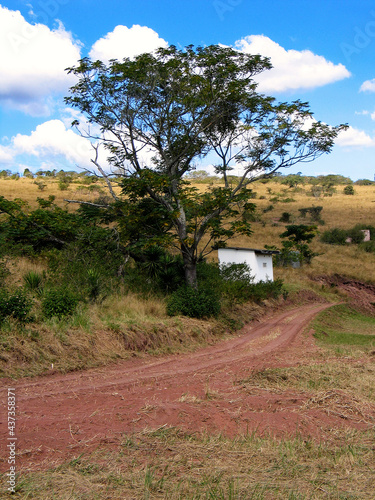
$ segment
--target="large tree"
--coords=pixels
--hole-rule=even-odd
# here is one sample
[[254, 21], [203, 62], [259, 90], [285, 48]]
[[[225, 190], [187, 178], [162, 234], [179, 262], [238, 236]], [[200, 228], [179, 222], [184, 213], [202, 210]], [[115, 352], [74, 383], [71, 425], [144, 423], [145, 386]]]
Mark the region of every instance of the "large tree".
[[[196, 285], [196, 261], [238, 233], [251, 234], [249, 223], [242, 217], [243, 209], [252, 210], [250, 184], [261, 176], [270, 176], [280, 169], [290, 167], [299, 162], [308, 162], [331, 150], [335, 138], [343, 126], [331, 127], [313, 119], [307, 102], [277, 103], [274, 98], [259, 94], [253, 77], [272, 67], [269, 60], [259, 55], [251, 55], [229, 48], [214, 45], [206, 47], [179, 49], [173, 46], [123, 61], [112, 60], [108, 65], [85, 58], [68, 71], [78, 76], [78, 83], [71, 88], [65, 102], [81, 111], [90, 125], [84, 133], [78, 121], [74, 122], [82, 134], [91, 139], [96, 150], [103, 144], [108, 152], [107, 167], [99, 161], [98, 153], [92, 163], [105, 179], [114, 202], [109, 208], [122, 229], [123, 242], [131, 248], [158, 243], [177, 247], [183, 258], [187, 284]], [[204, 160], [214, 165], [215, 171], [222, 179], [222, 184], [215, 184], [202, 192], [192, 187], [187, 176]], [[230, 174], [234, 167], [241, 172], [236, 183]], [[113, 181], [121, 184], [121, 195], [113, 188]]]

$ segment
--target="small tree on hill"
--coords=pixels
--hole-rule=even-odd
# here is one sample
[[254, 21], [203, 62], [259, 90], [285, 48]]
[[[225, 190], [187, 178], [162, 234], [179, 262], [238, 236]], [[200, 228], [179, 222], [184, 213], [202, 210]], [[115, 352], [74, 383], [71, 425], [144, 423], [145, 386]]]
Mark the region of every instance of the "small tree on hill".
[[[182, 256], [187, 284], [197, 286], [196, 267], [198, 259], [237, 234], [250, 235], [250, 223], [242, 218], [243, 209], [251, 210], [249, 184], [261, 176], [266, 177], [300, 162], [310, 162], [322, 154], [330, 152], [337, 134], [343, 127], [332, 127], [314, 120], [307, 104], [299, 101], [280, 103], [257, 92], [254, 76], [272, 67], [269, 60], [258, 55], [249, 55], [230, 48], [215, 46], [194, 49], [191, 45], [184, 50], [171, 47], [123, 61], [112, 60], [108, 66], [99, 61], [81, 60], [79, 66], [68, 69], [80, 79], [70, 90], [65, 102], [81, 111], [98, 132], [80, 132], [95, 142], [96, 154], [93, 164], [106, 181], [114, 202], [111, 206], [99, 203], [99, 209], [108, 208], [122, 229], [122, 241], [131, 251], [156, 244], [176, 247]], [[223, 185], [211, 185], [202, 193], [187, 181], [187, 176], [204, 157], [215, 165], [215, 173], [223, 178]], [[99, 143], [107, 149], [111, 173], [99, 161], [98, 148]], [[235, 183], [230, 182], [230, 173], [236, 165], [242, 172]], [[119, 183], [122, 190], [119, 196], [113, 188], [112, 178]]]

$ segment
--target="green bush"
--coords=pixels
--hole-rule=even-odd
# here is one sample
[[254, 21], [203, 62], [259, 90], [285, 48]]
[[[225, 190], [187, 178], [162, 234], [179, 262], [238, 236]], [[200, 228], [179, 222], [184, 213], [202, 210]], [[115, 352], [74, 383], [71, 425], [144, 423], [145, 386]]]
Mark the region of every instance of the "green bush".
[[345, 195], [354, 195], [355, 193], [355, 191], [352, 185], [349, 185], [345, 186], [345, 187], [343, 191]]
[[374, 185], [375, 183], [375, 182], [368, 179], [359, 179], [353, 184], [363, 186]]
[[279, 221], [283, 223], [290, 223], [291, 215], [289, 212], [283, 212], [281, 217], [280, 217]]
[[201, 287], [196, 289], [188, 286], [183, 286], [174, 292], [169, 298], [167, 302], [167, 314], [171, 316], [180, 315], [196, 318], [208, 318], [213, 316], [216, 317], [220, 311], [220, 303], [218, 295], [214, 289], [206, 289]]
[[4, 289], [0, 293], [0, 319], [1, 321], [8, 317], [12, 317], [18, 320], [23, 322], [28, 320], [28, 316], [30, 311], [32, 307], [32, 302], [26, 295], [22, 289], [17, 290], [12, 294]]
[[341, 229], [337, 228], [333, 228], [335, 229], [328, 230], [323, 233], [321, 237], [321, 241], [328, 244], [345, 245], [347, 237], [348, 237], [347, 232], [348, 231]]
[[261, 281], [257, 283], [250, 284], [250, 292], [252, 300], [259, 301], [271, 298], [277, 299], [283, 292], [283, 280], [279, 279], [274, 280], [276, 281]]
[[352, 243], [358, 244], [362, 243], [364, 238], [364, 234], [358, 226], [355, 226], [355, 227], [347, 231], [347, 237], [351, 238]]
[[51, 318], [55, 316], [59, 318], [65, 317], [73, 314], [78, 304], [78, 298], [74, 293], [67, 289], [57, 288], [46, 290], [42, 299], [42, 312], [45, 318]]

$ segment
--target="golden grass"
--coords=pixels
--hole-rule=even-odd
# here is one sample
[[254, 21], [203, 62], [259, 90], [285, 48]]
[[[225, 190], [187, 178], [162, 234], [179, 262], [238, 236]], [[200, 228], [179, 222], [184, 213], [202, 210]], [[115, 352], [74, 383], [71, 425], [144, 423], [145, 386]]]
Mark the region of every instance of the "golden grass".
[[[286, 190], [285, 196], [293, 198], [294, 202], [286, 203], [269, 201], [276, 193], [286, 189], [282, 185], [272, 182], [265, 184], [256, 181], [253, 188], [259, 195], [254, 201], [262, 221], [252, 223], [253, 234], [249, 237], [240, 236], [230, 241], [227, 245], [254, 248], [264, 248], [264, 245], [272, 245], [281, 246], [281, 240], [279, 236], [284, 231], [287, 224], [283, 224], [278, 221], [283, 212], [289, 212], [291, 216], [291, 224], [314, 224], [309, 217], [302, 218], [298, 209], [314, 206], [323, 206], [321, 216], [326, 224], [318, 226], [319, 233], [335, 227], [348, 229], [360, 223], [375, 226], [375, 186], [355, 186], [356, 195], [352, 196], [343, 194], [343, 186], [337, 186], [337, 192], [331, 197], [325, 197], [315, 198], [307, 194], [311, 187], [305, 186], [302, 192], [296, 192], [292, 189]], [[305, 280], [309, 275], [330, 274], [337, 273], [351, 276], [364, 281], [375, 281], [375, 255], [364, 252], [355, 245], [347, 246], [328, 245], [321, 242], [317, 236], [311, 244], [311, 250], [319, 255], [312, 260], [311, 265], [294, 270], [278, 268], [274, 269], [274, 277], [286, 278], [299, 281], [300, 279]], [[274, 209], [264, 214], [262, 210], [270, 205], [274, 205]], [[266, 189], [271, 189], [273, 193], [268, 193]], [[258, 198], [265, 195], [266, 199]]]
[[79, 204], [69, 204], [64, 200], [68, 199], [88, 201], [92, 202], [99, 197], [102, 193], [106, 194], [105, 185], [103, 181], [99, 181], [90, 188], [79, 181], [72, 182], [67, 189], [63, 190], [59, 189], [59, 184], [57, 179], [53, 178], [44, 178], [40, 181], [47, 186], [41, 191], [32, 179], [25, 178], [21, 178], [17, 180], [11, 179], [0, 179], [0, 191], [1, 195], [10, 200], [19, 198], [27, 202], [32, 210], [38, 207], [37, 201], [37, 197], [46, 199], [50, 196], [55, 196], [55, 203], [63, 207], [69, 207], [70, 211], [78, 208]]

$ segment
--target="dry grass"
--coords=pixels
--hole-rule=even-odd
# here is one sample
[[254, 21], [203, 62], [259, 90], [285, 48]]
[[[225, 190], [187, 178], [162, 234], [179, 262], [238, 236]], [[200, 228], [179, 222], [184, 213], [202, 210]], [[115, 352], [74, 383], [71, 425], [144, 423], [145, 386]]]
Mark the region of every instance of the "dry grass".
[[[240, 236], [230, 241], [229, 245], [233, 246], [262, 248], [266, 245], [273, 245], [280, 246], [281, 241], [279, 236], [285, 229], [285, 225], [277, 222], [283, 212], [290, 212], [292, 224], [310, 223], [309, 217], [301, 218], [298, 209], [313, 206], [323, 206], [321, 215], [326, 224], [318, 227], [321, 232], [334, 227], [348, 229], [359, 223], [369, 224], [375, 226], [375, 186], [355, 186], [355, 196], [348, 196], [343, 193], [344, 186], [336, 186], [337, 192], [331, 196], [315, 198], [309, 194], [311, 186], [307, 185], [298, 189], [289, 189], [278, 183], [272, 181], [266, 184], [255, 182], [252, 186], [258, 197], [254, 200], [260, 220], [252, 224], [253, 233], [251, 237]], [[311, 246], [312, 250], [320, 255], [313, 259], [312, 265], [292, 272], [282, 269], [275, 269], [275, 276], [290, 279], [292, 275], [298, 281], [300, 276], [304, 281], [308, 275], [344, 273], [365, 281], [375, 281], [375, 255], [366, 253], [358, 249], [356, 245], [343, 247], [328, 245], [320, 242], [316, 237]], [[47, 198], [50, 194], [56, 196], [56, 202], [62, 206], [66, 205], [65, 199], [92, 201], [98, 197], [99, 191], [106, 192], [104, 183], [100, 182], [94, 185], [95, 190], [91, 193], [84, 184], [72, 183], [66, 191], [59, 190], [57, 179], [42, 179], [47, 185], [44, 191], [40, 191], [34, 181], [26, 178], [22, 178], [18, 180], [6, 179], [0, 179], [1, 194], [10, 200], [19, 197], [29, 202], [31, 208], [35, 208], [37, 197]], [[269, 201], [278, 194], [282, 194], [281, 199], [290, 198], [296, 200], [290, 203]], [[201, 191], [207, 189], [207, 184], [200, 183], [195, 186]], [[275, 206], [272, 211], [262, 212], [271, 205]], [[79, 206], [73, 203], [69, 208], [73, 210]], [[217, 252], [212, 252], [212, 258], [217, 260]]]
[[[289, 212], [291, 216], [291, 224], [311, 224], [310, 217], [302, 218], [298, 209], [313, 206], [323, 206], [321, 216], [326, 224], [317, 226], [321, 233], [328, 229], [336, 227], [344, 229], [348, 229], [360, 223], [375, 226], [375, 186], [355, 186], [356, 195], [352, 196], [343, 194], [343, 186], [337, 186], [337, 192], [331, 197], [325, 197], [315, 198], [307, 194], [311, 186], [305, 186], [303, 190], [296, 192], [292, 189], [287, 189], [285, 195], [294, 199], [294, 202], [287, 203], [270, 201], [275, 192], [281, 192], [286, 187], [273, 182], [263, 184], [256, 182], [253, 189], [258, 193], [258, 198], [254, 200], [261, 220], [252, 224], [253, 235], [249, 237], [241, 236], [230, 241], [230, 246], [235, 246], [255, 248], [262, 248], [266, 245], [275, 245], [280, 247], [281, 241], [279, 235], [284, 231], [287, 224], [283, 224], [278, 221], [283, 212]], [[311, 275], [340, 273], [348, 275], [364, 281], [375, 281], [375, 255], [359, 250], [356, 245], [342, 247], [321, 243], [318, 236], [311, 244], [311, 249], [319, 255], [313, 259], [311, 265], [297, 270], [274, 268], [274, 275], [290, 281], [304, 281]], [[274, 205], [274, 209], [265, 213], [262, 211], [270, 205]], [[266, 189], [270, 189], [274, 192], [270, 195]], [[267, 199], [258, 199], [264, 195]]]
[[277, 440], [270, 437], [259, 437], [254, 434], [228, 439], [221, 436], [191, 435], [174, 428], [162, 427], [119, 437], [117, 451], [108, 451], [104, 446], [91, 454], [75, 457], [68, 463], [46, 472], [22, 473], [17, 480], [17, 492], [12, 498], [23, 499], [36, 498], [43, 500], [54, 498], [65, 500], [176, 499], [255, 499], [259, 500], [294, 499], [304, 500], [337, 499], [371, 499], [375, 488], [375, 473], [370, 464], [374, 463], [374, 431], [365, 432], [332, 430], [330, 438], [324, 444], [300, 438]]
[[68, 188], [64, 190], [59, 189], [59, 184], [57, 179], [51, 178], [44, 178], [40, 181], [46, 186], [43, 190], [39, 189], [32, 179], [25, 178], [21, 178], [17, 180], [11, 179], [0, 179], [1, 194], [6, 198], [12, 200], [20, 198], [28, 203], [31, 209], [37, 208], [37, 198], [47, 198], [50, 196], [55, 196], [55, 203], [63, 207], [68, 206], [71, 210], [75, 210], [80, 205], [72, 204], [67, 204], [65, 200], [67, 199], [89, 201], [94, 201], [102, 193], [106, 194], [104, 182], [100, 181], [93, 185], [90, 189], [82, 183], [78, 181], [69, 184]]
[[[68, 463], [45, 472], [20, 471], [17, 481], [17, 492], [12, 498], [49, 500], [53, 498], [77, 500], [164, 499], [310, 499], [370, 499], [375, 491], [374, 452], [375, 428], [368, 431], [342, 431], [332, 428], [329, 438], [320, 442], [304, 438], [278, 440], [253, 434], [230, 439], [221, 436], [189, 435], [177, 429], [164, 426], [158, 429], [147, 429], [136, 434], [119, 436], [115, 446], [110, 449], [104, 445], [93, 453], [73, 458]], [[155, 299], [143, 299], [129, 293], [126, 297], [110, 297], [102, 305], [91, 305], [66, 321], [49, 321], [38, 327], [29, 324], [18, 333], [10, 322], [1, 334], [2, 353], [1, 357], [2, 375], [14, 377], [37, 374], [51, 370], [65, 371], [101, 365], [136, 354], [188, 350], [220, 340], [218, 323], [181, 318], [166, 317], [164, 302]], [[322, 347], [320, 357], [307, 365], [254, 372], [247, 380], [241, 382], [243, 389], [282, 393], [293, 389], [306, 396], [300, 411], [308, 411], [315, 408], [354, 421], [371, 423], [375, 401], [374, 378], [374, 355], [363, 351], [358, 355], [347, 346], [345, 357]], [[254, 234], [249, 238], [237, 238], [230, 244], [259, 248], [280, 243], [279, 235], [285, 226], [275, 221], [285, 210], [292, 213], [292, 222], [305, 223], [299, 216], [298, 208], [318, 205], [323, 206], [322, 217], [326, 223], [320, 230], [333, 227], [349, 228], [358, 223], [375, 224], [374, 204], [375, 188], [357, 186], [355, 196], [342, 195], [342, 186], [332, 197], [315, 199], [302, 192], [287, 191], [297, 201], [290, 203], [274, 203], [274, 210], [264, 213], [263, 209], [270, 205], [268, 188], [279, 192], [285, 187], [275, 183], [264, 184], [256, 183], [253, 188], [258, 192], [257, 206], [262, 220], [253, 224]], [[298, 269], [275, 269], [275, 275], [286, 280], [291, 292], [304, 288], [323, 294], [321, 287], [308, 279], [311, 274], [333, 273], [348, 274], [358, 279], [375, 281], [375, 256], [363, 253], [355, 247], [335, 247], [322, 244], [318, 240], [313, 243], [313, 251], [320, 253], [309, 267]], [[47, 180], [45, 191], [41, 192], [29, 179], [0, 180], [3, 195], [12, 199], [21, 193], [33, 205], [37, 196], [56, 195], [59, 204], [67, 197], [82, 196], [75, 183], [66, 191], [59, 191], [55, 180]], [[17, 282], [29, 270], [43, 271], [43, 264], [21, 259], [12, 264], [12, 275]], [[259, 312], [247, 305], [233, 314], [249, 318]], [[192, 394], [184, 394], [179, 400], [199, 404], [204, 401]], [[205, 399], [216, 398], [220, 404], [220, 396], [207, 387]], [[145, 413], [152, 412], [154, 407], [147, 401], [141, 410]], [[0, 480], [3, 492], [6, 478], [3, 474]]]
[[144, 299], [130, 293], [119, 298], [111, 296], [102, 305], [94, 304], [83, 306], [70, 318], [59, 320], [55, 318], [38, 323], [21, 326], [10, 320], [4, 322], [0, 336], [2, 350], [0, 357], [0, 376], [12, 377], [33, 376], [52, 371], [66, 372], [74, 370], [100, 366], [135, 355], [142, 356], [146, 354], [160, 355], [175, 352], [187, 352], [202, 346], [218, 342], [225, 334], [224, 328], [215, 321], [206, 321], [187, 318], [171, 318], [166, 315], [164, 301], [156, 299]]

